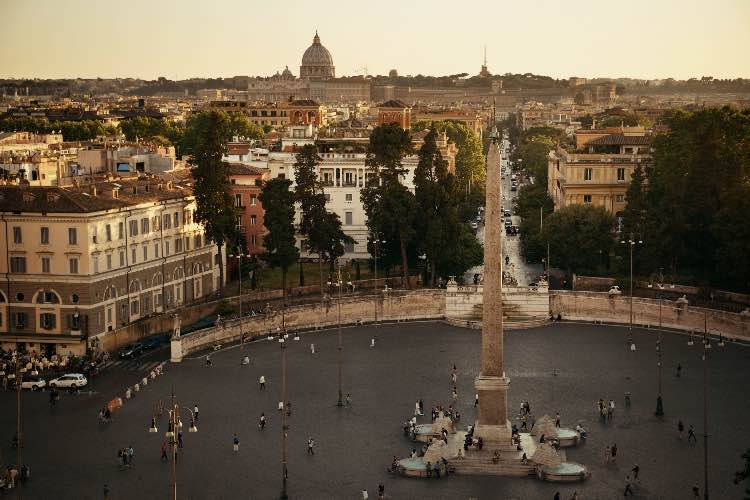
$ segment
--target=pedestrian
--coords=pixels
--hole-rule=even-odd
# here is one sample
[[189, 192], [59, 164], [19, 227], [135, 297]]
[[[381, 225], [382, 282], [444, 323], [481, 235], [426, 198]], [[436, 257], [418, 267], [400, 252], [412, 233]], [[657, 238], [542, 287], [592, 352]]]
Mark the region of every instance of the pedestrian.
[[381, 481], [378, 486], [378, 498], [379, 500], [383, 500], [385, 497], [385, 487]]
[[625, 392], [624, 397], [625, 404], [625, 408], [628, 408], [628, 410], [631, 406], [631, 392], [627, 391], [629, 392]]
[[233, 450], [236, 452], [240, 451], [239, 450], [239, 444], [240, 442], [238, 437], [236, 433], [234, 433], [233, 442]]
[[368, 500], [369, 498], [369, 497], [368, 493], [366, 489], [363, 489], [361, 493], [362, 493], [362, 500]]
[[432, 473], [432, 465], [430, 461], [427, 461], [426, 466], [426, 474], [428, 478], [431, 477]]
[[474, 405], [475, 409], [478, 406], [479, 402], [479, 398], [478, 394], [475, 394], [475, 398]]
[[531, 430], [533, 430], [535, 423], [535, 418], [534, 416], [530, 414], [528, 417], [530, 424], [531, 424], [530, 429]]
[[616, 460], [617, 451], [617, 447], [616, 444], [613, 444], [611, 448], [611, 461], [614, 463]]
[[196, 424], [197, 424], [199, 417], [199, 409], [197, 403], [194, 405], [193, 414], [194, 420]]
[[451, 376], [452, 382], [455, 385], [457, 381], [457, 375], [455, 371], [454, 371]]
[[134, 458], [134, 450], [132, 446], [133, 445], [130, 445], [127, 450], [128, 460], [128, 466], [132, 467]]
[[164, 461], [168, 461], [167, 450], [167, 442], [165, 441], [164, 440], [161, 446], [161, 460]]
[[264, 390], [265, 388], [266, 380], [264, 375], [259, 376], [259, 380], [260, 390]]
[[375, 338], [373, 338], [375, 337], [371, 338], [370, 347], [373, 348], [375, 347]]
[[608, 420], [612, 418], [615, 408], [615, 404], [614, 400], [610, 400], [609, 403], [607, 415], [607, 418]]
[[676, 371], [676, 377], [678, 378], [682, 377], [681, 376], [682, 367], [680, 363], [678, 363]]
[[315, 346], [312, 342], [310, 345], [310, 351], [311, 355], [314, 355], [315, 353]]
[[265, 427], [266, 423], [266, 418], [263, 412], [261, 415], [259, 418], [259, 427], [262, 431]]
[[414, 415], [417, 416], [421, 415], [419, 404], [419, 403], [418, 399], [415, 404], [415, 406]]
[[310, 455], [314, 455], [314, 441], [312, 437], [311, 436], [308, 440], [307, 445], [307, 453]]
[[559, 412], [556, 413], [555, 426], [556, 428], [560, 428], [560, 416]]
[[457, 390], [456, 386], [453, 386], [452, 393], [452, 399], [454, 403], [455, 404], [458, 398]]
[[209, 353], [206, 357], [206, 366], [208, 367], [212, 366], [212, 362], [210, 356], [210, 354]]
[[527, 417], [526, 415], [522, 415], [521, 418], [521, 427], [519, 427], [523, 430], [528, 430], [527, 427]]
[[347, 406], [351, 406], [352, 402], [352, 399], [350, 393], [347, 393], [345, 399], [345, 405]]
[[633, 473], [633, 477], [634, 481], [637, 481], [638, 479], [639, 471], [639, 467], [636, 463], [633, 468], [631, 470]]
[[634, 494], [631, 485], [630, 481], [630, 477], [629, 474], [626, 478], [626, 483], [624, 491], [624, 494], [625, 498], [628, 494], [629, 493], [632, 497]]
[[609, 463], [610, 462], [611, 450], [610, 446], [608, 444], [605, 448], [605, 463]]
[[103, 494], [104, 500], [109, 500], [110, 488], [106, 482], [103, 487]]
[[242, 360], [242, 365], [249, 365], [250, 363], [250, 358], [247, 356], [245, 356]]
[[679, 438], [681, 441], [683, 437], [684, 428], [684, 425], [682, 421], [678, 419], [678, 424], [677, 426]]
[[561, 500], [560, 492], [558, 491], [554, 494], [553, 500]]
[[287, 406], [286, 413], [287, 417], [290, 417], [291, 415], [291, 402], [287, 402]]
[[700, 491], [699, 488], [698, 483], [695, 483], [692, 489], [694, 499], [695, 498], [700, 498], [699, 491]]
[[570, 500], [578, 500], [578, 498], [577, 491], [574, 491], [574, 493]]
[[418, 401], [420, 415], [424, 415], [424, 404], [422, 399], [421, 397]]
[[183, 448], [183, 435], [182, 431], [178, 431], [177, 437], [178, 447], [179, 449]]
[[694, 443], [697, 443], [697, 440], [696, 435], [694, 430], [694, 426], [692, 424], [689, 426], [688, 433], [688, 443], [692, 439]]

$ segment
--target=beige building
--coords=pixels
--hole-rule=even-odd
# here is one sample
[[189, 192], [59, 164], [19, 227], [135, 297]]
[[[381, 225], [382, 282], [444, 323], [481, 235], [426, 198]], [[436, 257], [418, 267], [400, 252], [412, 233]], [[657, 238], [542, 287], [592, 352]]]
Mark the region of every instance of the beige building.
[[586, 141], [584, 147], [587, 152], [579, 153], [570, 153], [562, 149], [550, 152], [548, 164], [548, 192], [554, 202], [555, 210], [574, 204], [590, 204], [596, 206], [601, 206], [619, 218], [626, 205], [626, 192], [630, 184], [632, 174], [637, 165], [648, 165], [651, 160], [650, 136], [643, 133], [637, 135], [620, 132], [605, 135]]
[[194, 222], [195, 202], [189, 185], [174, 186], [149, 178], [98, 182], [82, 188], [36, 187], [25, 184], [0, 186], [0, 211], [3, 239], [0, 272], [4, 280], [0, 294], [0, 343], [5, 347], [18, 343], [30, 350], [82, 353], [86, 348], [86, 341], [148, 316], [165, 312], [201, 299], [217, 289], [219, 277], [216, 246], [206, 241], [202, 226]]

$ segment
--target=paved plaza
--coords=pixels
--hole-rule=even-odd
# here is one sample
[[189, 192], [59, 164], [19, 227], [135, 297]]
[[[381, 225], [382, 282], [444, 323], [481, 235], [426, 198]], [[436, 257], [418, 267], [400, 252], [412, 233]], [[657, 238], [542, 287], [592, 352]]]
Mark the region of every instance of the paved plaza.
[[[299, 341], [291, 341], [287, 353], [289, 399], [293, 404], [288, 437], [290, 499], [360, 499], [363, 487], [376, 499], [378, 482], [384, 482], [388, 499], [551, 499], [557, 490], [566, 500], [577, 490], [581, 499], [621, 498], [626, 475], [637, 462], [641, 476], [635, 487], [636, 498], [663, 499], [690, 498], [692, 485], [703, 478], [701, 342], [689, 347], [684, 335], [665, 334], [664, 394], [666, 415], [663, 421], [653, 418], [656, 392], [655, 331], [634, 330], [637, 352], [627, 349], [628, 328], [561, 323], [533, 329], [506, 332], [505, 361], [510, 379], [509, 414], [515, 418], [521, 401], [528, 400], [536, 417], [560, 412], [564, 426], [582, 422], [589, 432], [588, 442], [567, 452], [569, 459], [589, 466], [593, 476], [583, 484], [562, 485], [517, 478], [456, 476], [426, 480], [397, 477], [385, 472], [394, 454], [404, 458], [413, 446], [402, 434], [402, 422], [412, 414], [416, 399], [423, 398], [427, 410], [434, 405], [451, 403], [451, 366], [457, 364], [461, 427], [473, 421], [473, 385], [479, 362], [480, 333], [435, 322], [397, 324], [344, 329], [344, 391], [353, 394], [351, 408], [336, 408], [336, 330], [304, 334]], [[169, 354], [164, 349], [137, 363], [115, 366], [94, 381], [94, 394], [64, 395], [54, 410], [49, 406], [47, 393], [23, 394], [25, 455], [33, 474], [23, 493], [26, 499], [101, 499], [104, 482], [111, 486], [111, 499], [168, 498], [170, 465], [159, 461], [167, 417], [160, 418], [158, 435], [146, 432], [160, 398], [167, 404], [173, 387], [180, 405], [201, 407], [197, 434], [186, 433], [178, 462], [178, 497], [191, 499], [276, 498], [280, 488], [280, 415], [276, 408], [280, 397], [280, 351], [278, 343], [264, 340], [244, 346], [253, 363], [241, 367], [239, 347], [232, 347], [212, 354], [210, 369], [200, 356], [177, 365], [166, 364], [166, 373], [147, 386], [106, 425], [97, 422], [97, 410], [117, 392], [137, 381], [145, 372], [138, 370]], [[712, 499], [740, 498], [742, 489], [732, 483], [733, 472], [741, 466], [740, 456], [750, 445], [750, 402], [746, 396], [750, 380], [750, 347], [730, 344], [712, 349], [710, 362], [710, 482]], [[0, 393], [0, 424], [3, 463], [15, 454], [9, 444], [15, 428], [15, 393]], [[600, 398], [616, 400], [614, 421], [600, 423], [594, 404]], [[677, 440], [677, 419], [696, 426], [698, 445]], [[120, 468], [116, 449], [130, 445], [135, 449], [134, 468]], [[619, 450], [616, 464], [604, 464], [604, 447], [616, 443]], [[307, 456], [307, 438], [316, 439], [315, 456]], [[261, 411], [269, 418], [265, 431], [256, 427]], [[623, 394], [632, 391], [632, 409], [624, 409]], [[233, 432], [240, 438], [240, 452], [232, 451]], [[259, 390], [258, 378], [263, 374], [268, 382], [266, 391]], [[674, 374], [678, 362], [684, 369], [679, 379]], [[310, 354], [310, 342], [315, 344], [316, 354]]]

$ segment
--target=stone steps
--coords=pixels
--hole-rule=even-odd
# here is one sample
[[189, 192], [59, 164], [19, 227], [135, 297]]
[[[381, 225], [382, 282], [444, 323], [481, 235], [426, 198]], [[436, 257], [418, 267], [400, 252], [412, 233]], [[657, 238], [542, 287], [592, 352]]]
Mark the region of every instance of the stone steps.
[[510, 462], [510, 461], [501, 460], [497, 463], [493, 463], [491, 459], [484, 461], [477, 461], [465, 458], [463, 459], [450, 460], [449, 464], [450, 468], [457, 474], [472, 475], [486, 475], [513, 476], [522, 477], [536, 474], [536, 467], [532, 464], [524, 465], [517, 461]]
[[[549, 323], [548, 318], [536, 317], [519, 317], [511, 320], [504, 319], [503, 324], [503, 328], [506, 330], [510, 330], [530, 328], [544, 325]], [[448, 324], [465, 328], [476, 329], [481, 330], [482, 326], [482, 321], [475, 318], [457, 317], [451, 317], [444, 320]]]

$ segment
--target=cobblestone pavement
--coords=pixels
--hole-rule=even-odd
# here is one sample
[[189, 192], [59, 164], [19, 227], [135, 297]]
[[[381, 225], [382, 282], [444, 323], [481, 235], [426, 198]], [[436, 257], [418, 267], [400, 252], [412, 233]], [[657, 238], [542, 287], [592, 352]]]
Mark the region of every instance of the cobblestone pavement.
[[[344, 329], [344, 391], [352, 394], [353, 406], [337, 409], [336, 330], [304, 334], [299, 341], [291, 341], [287, 353], [289, 396], [293, 408], [289, 432], [289, 492], [292, 499], [357, 499], [363, 487], [375, 498], [379, 481], [385, 484], [388, 499], [551, 499], [558, 489], [566, 500], [577, 490], [581, 499], [620, 498], [626, 475], [635, 462], [641, 467], [635, 497], [654, 499], [688, 499], [695, 480], [702, 484], [702, 369], [700, 342], [689, 348], [683, 335], [665, 334], [664, 395], [666, 415], [663, 421], [653, 417], [656, 389], [655, 331], [634, 330], [637, 352], [628, 351], [626, 328], [563, 323], [506, 333], [506, 372], [510, 376], [509, 413], [513, 418], [522, 400], [528, 400], [536, 416], [560, 412], [564, 426], [581, 421], [591, 434], [587, 443], [568, 451], [568, 459], [589, 465], [593, 476], [583, 484], [559, 485], [528, 479], [456, 476], [440, 479], [422, 480], [392, 476], [385, 471], [393, 455], [406, 456], [413, 446], [402, 435], [401, 424], [413, 411], [415, 401], [421, 397], [427, 406], [450, 403], [452, 363], [458, 365], [458, 403], [463, 425], [473, 421], [473, 381], [479, 361], [480, 333], [429, 321]], [[111, 485], [111, 499], [167, 499], [170, 467], [159, 460], [167, 418], [159, 418], [159, 434], [146, 432], [159, 400], [168, 402], [172, 388], [180, 404], [200, 406], [199, 433], [186, 433], [178, 464], [178, 496], [183, 499], [277, 498], [280, 485], [280, 415], [276, 409], [280, 396], [280, 351], [278, 343], [265, 340], [246, 345], [243, 351], [253, 358], [250, 366], [241, 366], [238, 347], [213, 353], [210, 369], [201, 357], [166, 367], [167, 372], [145, 388], [106, 425], [97, 423], [97, 409], [126, 385], [135, 383], [140, 373], [113, 368], [94, 382], [94, 394], [64, 395], [57, 407], [51, 410], [46, 393], [23, 394], [25, 456], [33, 475], [24, 492], [25, 499], [101, 499], [103, 483]], [[710, 476], [712, 499], [741, 498], [741, 488], [732, 484], [732, 473], [741, 466], [740, 454], [750, 446], [747, 388], [750, 384], [750, 348], [733, 344], [712, 349], [709, 365]], [[4, 462], [14, 455], [9, 445], [15, 426], [15, 395], [0, 392], [0, 445]], [[613, 421], [600, 423], [593, 405], [600, 398], [615, 399], [617, 407]], [[677, 439], [676, 420], [695, 425], [698, 445]], [[135, 449], [135, 467], [120, 469], [115, 450], [130, 445]], [[616, 443], [619, 449], [617, 463], [604, 465], [604, 446]], [[311, 435], [316, 441], [315, 456], [306, 455], [306, 441]], [[261, 411], [269, 418], [266, 430], [258, 431], [257, 422]], [[623, 409], [623, 393], [632, 391], [632, 409]], [[239, 453], [231, 449], [235, 431], [241, 441]], [[257, 378], [264, 374], [269, 386], [261, 392]], [[677, 362], [683, 366], [682, 378], [673, 376]], [[316, 345], [316, 354], [311, 356], [309, 343]], [[166, 350], [152, 356], [166, 357]]]

